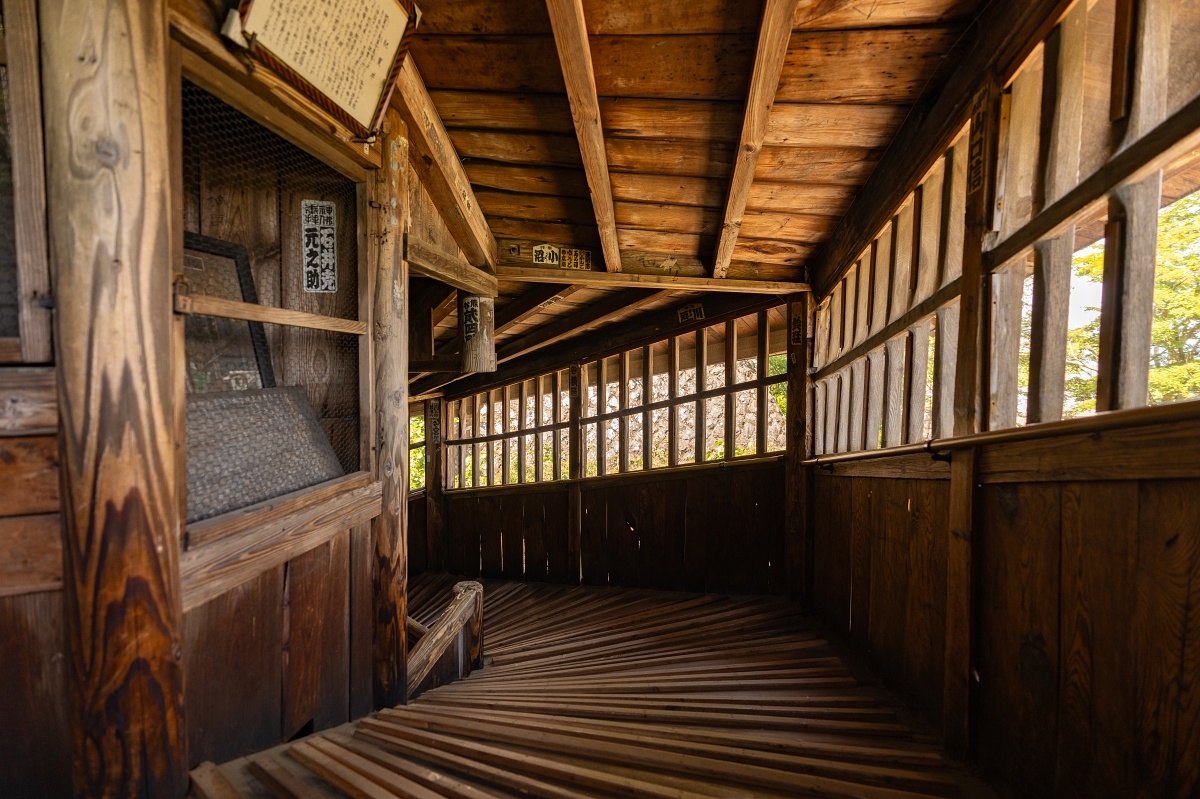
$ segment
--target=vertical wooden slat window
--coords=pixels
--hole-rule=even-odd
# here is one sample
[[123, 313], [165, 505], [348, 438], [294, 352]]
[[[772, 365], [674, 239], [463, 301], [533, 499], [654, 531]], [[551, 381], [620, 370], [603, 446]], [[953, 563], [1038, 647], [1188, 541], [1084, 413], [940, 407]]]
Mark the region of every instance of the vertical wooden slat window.
[[[579, 430], [583, 447], [583, 477], [594, 477], [778, 452], [786, 447], [785, 425], [787, 397], [786, 312], [782, 304], [581, 364]], [[570, 422], [567, 371], [557, 371], [451, 400], [447, 406], [460, 422], [450, 433], [451, 468], [447, 470], [446, 488], [472, 488], [559, 480], [566, 477]], [[855, 336], [852, 323], [846, 330], [847, 342]]]

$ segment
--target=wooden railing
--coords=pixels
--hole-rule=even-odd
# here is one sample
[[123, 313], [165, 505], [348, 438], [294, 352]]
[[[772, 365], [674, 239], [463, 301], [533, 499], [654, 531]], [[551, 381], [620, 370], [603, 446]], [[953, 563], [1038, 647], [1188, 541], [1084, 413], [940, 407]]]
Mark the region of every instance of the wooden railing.
[[433, 626], [422, 633], [408, 655], [407, 694], [410, 700], [426, 690], [464, 678], [483, 664], [483, 587], [479, 582], [465, 581], [454, 585], [455, 597]]

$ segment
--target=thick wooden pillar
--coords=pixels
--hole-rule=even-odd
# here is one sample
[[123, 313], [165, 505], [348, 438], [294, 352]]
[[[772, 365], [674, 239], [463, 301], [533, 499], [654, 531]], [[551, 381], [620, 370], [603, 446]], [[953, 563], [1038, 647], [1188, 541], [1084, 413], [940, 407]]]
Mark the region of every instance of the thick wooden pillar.
[[60, 474], [64, 545], [64, 603], [75, 795], [81, 797], [183, 797], [187, 787], [181, 639], [182, 616], [178, 565], [181, 524], [175, 497], [176, 474], [172, 417], [171, 305], [172, 219], [181, 210], [172, 207], [168, 140], [167, 29], [164, 4], [116, 0], [43, 0], [40, 4], [44, 122], [47, 136], [48, 231], [56, 302], [55, 340], [60, 410]]
[[494, 298], [489, 296], [468, 295], [460, 291], [458, 295], [458, 312], [459, 334], [461, 345], [461, 372], [465, 374], [483, 372], [495, 372], [497, 367], [494, 326]]
[[791, 298], [788, 304], [788, 341], [787, 345], [788, 381], [786, 420], [785, 569], [789, 595], [802, 601], [811, 601], [809, 563], [812, 550], [808, 543], [810, 529], [806, 521], [809, 501], [807, 472], [802, 463], [809, 453], [808, 401], [810, 390], [808, 368], [810, 362], [808, 350], [809, 338], [807, 330], [809, 295], [802, 294]]
[[382, 514], [374, 520], [375, 558], [372, 573], [375, 623], [373, 641], [373, 704], [376, 709], [406, 702], [406, 634], [408, 438], [408, 321], [406, 317], [407, 273], [402, 254], [402, 241], [407, 225], [407, 129], [397, 113], [389, 109], [383, 148], [383, 162], [375, 180], [377, 201], [384, 207], [374, 296], [372, 332], [375, 356], [374, 386], [378, 443], [376, 466], [377, 479], [383, 482]]
[[444, 506], [443, 489], [446, 477], [445, 468], [446, 463], [443, 427], [447, 408], [445, 399], [437, 398], [426, 401], [425, 425], [426, 435], [426, 475], [427, 567], [430, 572], [440, 572], [445, 569]]

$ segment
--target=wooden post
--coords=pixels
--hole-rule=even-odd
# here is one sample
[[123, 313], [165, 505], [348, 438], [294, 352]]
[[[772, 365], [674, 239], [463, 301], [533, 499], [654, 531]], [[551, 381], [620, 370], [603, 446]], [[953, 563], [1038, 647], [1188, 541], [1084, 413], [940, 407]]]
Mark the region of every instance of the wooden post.
[[458, 294], [458, 313], [459, 335], [461, 343], [461, 373], [496, 372], [497, 364], [494, 331], [494, 298], [480, 295], [468, 295], [461, 291]]
[[[569, 403], [568, 448], [568, 478], [574, 481], [583, 476], [583, 446], [581, 424], [582, 384], [581, 363], [572, 363], [569, 368], [569, 384], [568, 399]], [[570, 582], [575, 585], [581, 581], [581, 530], [582, 522], [581, 493], [579, 483], [573, 482], [569, 485], [568, 500], [568, 573]]]
[[180, 209], [173, 206], [170, 183], [166, 4], [110, 0], [43, 0], [40, 5], [44, 121], [47, 137], [48, 230], [57, 309], [54, 320], [59, 406], [60, 485], [63, 527], [63, 594], [75, 796], [183, 797], [188, 785], [181, 658], [182, 622], [179, 564], [181, 524], [176, 497], [174, 402], [172, 371], [171, 263], [174, 250], [182, 246], [171, 226]]
[[446, 478], [446, 457], [443, 430], [447, 402], [440, 397], [425, 402], [426, 458], [426, 487], [427, 563], [429, 572], [442, 572], [445, 567], [444, 514], [443, 490]]
[[952, 452], [951, 469], [947, 581], [946, 630], [944, 682], [943, 735], [947, 751], [956, 759], [965, 759], [970, 747], [970, 720], [973, 584], [973, 546], [974, 494], [976, 450], [972, 448]]
[[373, 305], [374, 319], [372, 330], [375, 355], [374, 388], [376, 403], [378, 445], [375, 476], [383, 483], [382, 513], [374, 521], [375, 557], [372, 575], [375, 620], [372, 668], [373, 706], [377, 709], [406, 702], [406, 628], [408, 440], [408, 321], [406, 317], [407, 274], [401, 248], [407, 217], [407, 129], [396, 111], [389, 111], [383, 147], [383, 162], [374, 183], [384, 216]]
[[[988, 279], [982, 264], [983, 243], [991, 224], [989, 195], [996, 148], [995, 81], [990, 79], [977, 93], [973, 101], [968, 157], [966, 211], [963, 250], [954, 405], [954, 436], [978, 433], [985, 419], [981, 398], [987, 395], [987, 341]], [[975, 480], [975, 450], [963, 450], [954, 452], [951, 463], [949, 540], [947, 552], [947, 607], [943, 709], [943, 735], [948, 753], [963, 760], [970, 747], [970, 662], [972, 641], [973, 573], [972, 535]]]
[[806, 470], [802, 463], [809, 453], [808, 401], [810, 390], [808, 372], [808, 344], [807, 325], [809, 297], [806, 293], [792, 296], [788, 303], [788, 330], [787, 353], [788, 382], [786, 418], [785, 568], [789, 597], [803, 601], [812, 599], [805, 567], [809, 554], [807, 515], [808, 496]]

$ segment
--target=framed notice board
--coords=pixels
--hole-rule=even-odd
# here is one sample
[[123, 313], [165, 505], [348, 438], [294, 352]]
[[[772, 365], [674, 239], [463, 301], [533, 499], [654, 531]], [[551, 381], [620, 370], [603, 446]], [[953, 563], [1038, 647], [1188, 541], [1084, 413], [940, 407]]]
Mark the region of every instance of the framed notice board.
[[243, 0], [236, 11], [231, 10], [222, 33], [256, 56], [363, 138], [374, 136], [380, 125], [420, 13], [411, 0]]

